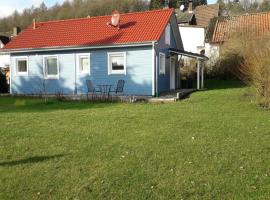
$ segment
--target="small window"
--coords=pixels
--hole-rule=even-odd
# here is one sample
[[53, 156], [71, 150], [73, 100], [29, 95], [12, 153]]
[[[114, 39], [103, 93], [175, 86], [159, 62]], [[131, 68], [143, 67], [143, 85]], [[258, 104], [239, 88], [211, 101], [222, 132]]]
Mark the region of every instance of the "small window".
[[165, 74], [165, 64], [166, 58], [164, 53], [159, 53], [159, 74]]
[[16, 61], [16, 71], [18, 75], [26, 75], [28, 72], [28, 61], [27, 57], [22, 57], [24, 58], [17, 58]]
[[45, 57], [44, 60], [44, 66], [45, 78], [59, 78], [59, 67], [58, 60], [57, 56], [48, 56], [50, 57]]
[[90, 74], [90, 54], [79, 54], [77, 57], [78, 61], [77, 63], [78, 69], [80, 74]]
[[109, 67], [109, 74], [125, 74], [126, 72], [126, 53], [109, 53], [108, 56], [108, 60], [109, 64], [108, 69]]
[[170, 40], [171, 30], [170, 25], [169, 23], [166, 27], [165, 34], [165, 44], [170, 45]]

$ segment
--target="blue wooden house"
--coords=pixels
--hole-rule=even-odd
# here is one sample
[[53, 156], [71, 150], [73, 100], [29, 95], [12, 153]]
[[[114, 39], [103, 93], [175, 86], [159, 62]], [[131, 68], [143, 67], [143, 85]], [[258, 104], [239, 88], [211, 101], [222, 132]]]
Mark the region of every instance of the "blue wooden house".
[[91, 80], [94, 85], [105, 84], [115, 84], [119, 80], [125, 80], [124, 94], [129, 95], [143, 95], [154, 96], [162, 92], [176, 89], [179, 78], [179, 74], [176, 67], [178, 62], [177, 55], [170, 54], [170, 49], [179, 50], [183, 50], [183, 46], [176, 19], [173, 8], [160, 10], [124, 14], [120, 15], [120, 24], [118, 27], [110, 26], [111, 16], [88, 17], [88, 18], [42, 22], [35, 22], [23, 31], [9, 43], [4, 47], [3, 51], [11, 55], [11, 75], [10, 92], [13, 94], [38, 94], [45, 89], [48, 93], [53, 94], [60, 92], [64, 94], [85, 94], [87, 91], [86, 80]]

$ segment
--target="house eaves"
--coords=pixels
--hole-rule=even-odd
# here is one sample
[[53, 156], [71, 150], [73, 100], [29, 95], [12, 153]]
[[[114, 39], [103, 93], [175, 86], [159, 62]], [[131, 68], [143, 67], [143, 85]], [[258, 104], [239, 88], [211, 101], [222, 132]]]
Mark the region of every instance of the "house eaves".
[[68, 46], [62, 47], [64, 46], [56, 47], [51, 47], [37, 48], [19, 49], [6, 49], [0, 50], [0, 54], [6, 54], [19, 53], [38, 52], [58, 51], [63, 51], [78, 50], [95, 49], [99, 49], [118, 48], [132, 47], [147, 46], [152, 46], [152, 43], [158, 41], [145, 41], [147, 42], [139, 43], [129, 43], [117, 44], [107, 45], [89, 46]]

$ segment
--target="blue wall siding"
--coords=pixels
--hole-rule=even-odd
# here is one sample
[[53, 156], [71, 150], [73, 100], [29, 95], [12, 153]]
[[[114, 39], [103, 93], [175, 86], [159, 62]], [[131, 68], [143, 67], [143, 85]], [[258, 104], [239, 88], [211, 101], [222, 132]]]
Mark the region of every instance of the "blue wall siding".
[[[42, 86], [45, 81], [48, 92], [54, 94], [58, 92], [66, 94], [72, 94], [76, 92], [79, 94], [84, 94], [87, 90], [85, 81], [88, 79], [92, 80], [94, 85], [103, 84], [109, 84], [116, 85], [117, 80], [121, 79], [125, 80], [125, 86], [124, 93], [128, 95], [130, 94], [139, 95], [152, 95], [152, 50], [151, 46], [146, 47], [110, 48], [112, 49], [100, 50], [66, 51], [58, 52], [18, 54], [11, 54], [12, 64], [12, 93], [25, 94], [38, 94], [42, 90]], [[127, 64], [126, 75], [108, 75], [108, 52], [126, 52], [127, 60]], [[59, 59], [60, 76], [59, 80], [55, 80], [48, 79], [44, 81], [43, 76], [43, 55], [57, 55]], [[90, 53], [90, 63], [91, 75], [82, 75], [75, 71], [76, 63], [76, 53]], [[28, 76], [17, 76], [15, 72], [15, 56], [28, 56], [29, 62]]]
[[[176, 40], [173, 33], [172, 26], [175, 24], [171, 24], [171, 35], [170, 40], [171, 38], [170, 46], [166, 44], [165, 43], [165, 31], [163, 34], [155, 48], [156, 52], [157, 60], [158, 81], [158, 94], [163, 93], [161, 92], [169, 91], [170, 89], [170, 59], [168, 55], [168, 48], [177, 48], [176, 41]], [[165, 68], [165, 74], [159, 74], [159, 54], [160, 52], [165, 53], [166, 57]]]
[[[152, 95], [152, 51], [151, 47], [137, 47], [139, 48], [117, 49], [109, 49], [106, 51], [102, 50], [92, 51], [90, 57], [91, 75], [81, 75], [77, 73], [77, 88], [78, 94], [86, 93], [87, 89], [85, 82], [89, 78], [95, 85], [104, 84], [109, 84], [113, 85], [113, 89], [116, 85], [117, 81], [121, 79], [125, 81], [124, 93], [129, 95], [133, 94], [140, 95]], [[112, 74], [108, 75], [108, 52], [126, 52], [127, 62], [126, 75], [118, 75]], [[83, 51], [82, 54], [87, 52]]]

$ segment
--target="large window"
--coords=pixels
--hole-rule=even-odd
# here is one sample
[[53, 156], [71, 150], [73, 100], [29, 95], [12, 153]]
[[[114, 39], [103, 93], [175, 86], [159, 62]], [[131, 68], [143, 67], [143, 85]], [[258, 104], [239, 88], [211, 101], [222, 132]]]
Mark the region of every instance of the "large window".
[[52, 79], [57, 78], [55, 79], [59, 78], [59, 70], [58, 57], [56, 56], [48, 56], [44, 57], [44, 70], [45, 78], [54, 78]]
[[165, 68], [166, 58], [164, 53], [159, 53], [159, 74], [165, 74]]
[[120, 52], [122, 53], [108, 53], [108, 70], [109, 74], [126, 74], [126, 53], [124, 52]]
[[165, 44], [170, 45], [170, 41], [171, 37], [170, 39], [171, 32], [171, 28], [169, 23], [166, 27], [165, 34]]
[[27, 75], [28, 73], [28, 58], [26, 57], [19, 57], [21, 58], [16, 58], [16, 69], [17, 75]]
[[78, 69], [80, 74], [90, 74], [90, 54], [78, 54], [77, 57], [77, 63]]

